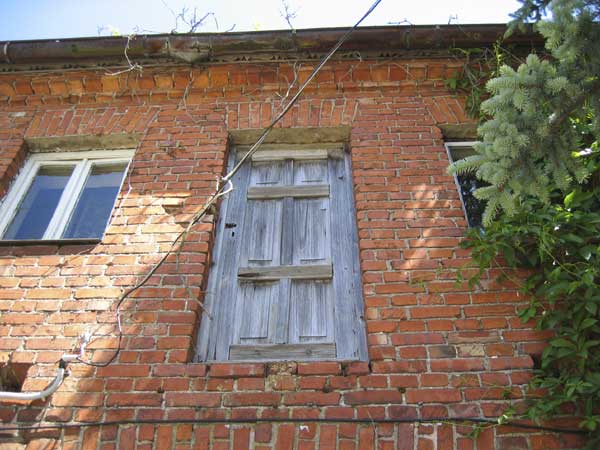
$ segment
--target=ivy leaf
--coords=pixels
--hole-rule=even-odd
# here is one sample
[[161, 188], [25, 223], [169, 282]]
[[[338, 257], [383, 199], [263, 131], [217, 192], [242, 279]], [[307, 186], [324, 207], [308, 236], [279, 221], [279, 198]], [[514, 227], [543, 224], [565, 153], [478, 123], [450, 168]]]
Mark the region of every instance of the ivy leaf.
[[592, 255], [596, 248], [594, 246], [588, 245], [578, 250], [579, 254], [587, 261], [589, 261]]
[[582, 421], [579, 425], [582, 428], [584, 428], [590, 431], [595, 431], [597, 427], [598, 423], [598, 421], [593, 418], [589, 418]]
[[[589, 317], [582, 321], [579, 328], [582, 329], [586, 329], [591, 327], [597, 323], [598, 322], [597, 319], [596, 319]], [[595, 341], [591, 341], [589, 342], [593, 342]]]
[[576, 243], [577, 244], [581, 244], [585, 242], [582, 238], [574, 234], [570, 233], [569, 233], [563, 236], [563, 238], [564, 240]]
[[565, 196], [564, 200], [564, 204], [565, 208], [569, 208], [575, 196], [575, 191], [573, 191], [571, 192]]
[[596, 315], [598, 308], [597, 304], [593, 302], [586, 302], [585, 307], [586, 311], [587, 311], [592, 315]]
[[516, 262], [515, 253], [515, 252], [512, 246], [505, 246], [503, 249], [503, 255], [510, 266], [514, 266]]
[[588, 340], [590, 341], [586, 341], [584, 345], [585, 348], [590, 348], [595, 346], [600, 345], [600, 341], [598, 340]]
[[546, 296], [551, 297], [555, 297], [564, 294], [568, 292], [570, 288], [570, 283], [566, 281], [562, 281], [557, 284], [552, 284], [549, 288], [545, 289], [545, 292]]
[[585, 285], [589, 286], [593, 285], [594, 278], [594, 274], [590, 271], [586, 271], [582, 277], [582, 280]]
[[576, 347], [574, 343], [563, 338], [555, 338], [550, 341], [550, 345], [553, 347], [562, 348], [566, 347], [567, 348], [575, 349]]

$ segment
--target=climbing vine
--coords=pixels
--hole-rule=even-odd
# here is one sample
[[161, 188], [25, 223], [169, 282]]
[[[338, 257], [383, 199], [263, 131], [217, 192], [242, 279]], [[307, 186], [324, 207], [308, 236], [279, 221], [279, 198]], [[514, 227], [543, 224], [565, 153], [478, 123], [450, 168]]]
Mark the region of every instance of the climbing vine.
[[483, 142], [475, 147], [476, 155], [453, 164], [449, 170], [453, 173], [472, 173], [489, 185], [475, 191], [475, 196], [487, 203], [483, 221], [485, 228], [471, 229], [462, 245], [471, 251], [478, 272], [470, 279], [472, 284], [477, 283], [491, 267], [501, 267], [505, 277], [514, 269], [527, 269], [521, 288], [531, 301], [519, 314], [524, 321], [536, 320], [538, 329], [548, 331], [551, 336], [539, 359], [531, 386], [544, 394], [533, 397], [525, 415], [532, 419], [539, 420], [565, 413], [581, 416], [580, 427], [590, 433], [589, 449], [600, 446], [600, 257], [600, 81], [598, 75], [600, 67], [600, 3], [596, 0], [521, 0], [522, 6], [515, 14], [511, 30], [530, 20], [546, 40], [547, 56], [529, 55], [516, 70], [499, 57], [480, 72], [467, 72], [474, 77], [463, 77], [461, 82], [448, 81], [457, 87], [468, 86], [471, 105], [481, 104], [479, 133]]
[[515, 67], [524, 62], [522, 51], [518, 51], [510, 45], [505, 44], [501, 38], [490, 47], [468, 48], [453, 47], [451, 51], [456, 59], [460, 64], [459, 68], [450, 76], [445, 79], [446, 86], [452, 91], [466, 96], [466, 111], [471, 118], [485, 119], [480, 114], [481, 103], [490, 96], [485, 87], [488, 79], [498, 76], [500, 68], [504, 65]]
[[[548, 205], [533, 197], [523, 200], [517, 213], [512, 216], [501, 215], [483, 230], [478, 228], [469, 231], [463, 247], [471, 250], [478, 272], [470, 281], [474, 283], [484, 276], [488, 268], [501, 266], [506, 269], [530, 269], [521, 287], [530, 300], [528, 305], [520, 311], [522, 321], [537, 319], [537, 329], [552, 330], [553, 334], [542, 354], [531, 387], [546, 389], [543, 397], [532, 402], [526, 414], [532, 419], [544, 419], [563, 412], [565, 407], [576, 406], [583, 418], [579, 426], [597, 434], [600, 423], [600, 412], [594, 406], [600, 404], [600, 237], [600, 191], [593, 181], [576, 187], [565, 195], [556, 189]], [[591, 170], [600, 171], [600, 152], [595, 142], [590, 152], [580, 156]]]

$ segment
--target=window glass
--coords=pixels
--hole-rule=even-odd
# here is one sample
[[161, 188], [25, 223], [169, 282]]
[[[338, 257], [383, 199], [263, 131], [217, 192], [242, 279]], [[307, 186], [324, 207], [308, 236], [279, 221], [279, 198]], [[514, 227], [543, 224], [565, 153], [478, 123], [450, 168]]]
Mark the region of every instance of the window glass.
[[25, 239], [41, 239], [54, 213], [75, 166], [42, 166], [38, 171], [27, 193], [20, 204], [18, 209], [3, 238], [8, 240]]
[[18, 240], [97, 239], [101, 238], [110, 216], [133, 151], [129, 150], [92, 150], [88, 151], [38, 153], [31, 155], [0, 205], [0, 240]]
[[465, 174], [463, 175], [458, 175], [457, 178], [461, 192], [462, 198], [468, 221], [470, 227], [481, 227], [482, 223], [482, 216], [485, 209], [485, 202], [476, 198], [473, 193], [477, 189], [486, 185], [483, 181], [479, 180], [474, 174]]
[[[485, 209], [486, 202], [478, 199], [474, 195], [474, 191], [481, 187], [487, 186], [486, 183], [478, 179], [474, 173], [456, 175], [456, 178], [468, 223], [470, 227], [481, 227], [482, 223], [482, 216]], [[472, 155], [475, 153], [471, 145], [452, 143], [447, 144], [450, 153], [451, 161], [454, 162]]]
[[101, 238], [106, 226], [122, 181], [126, 163], [107, 165], [94, 165], [87, 179], [62, 238]]

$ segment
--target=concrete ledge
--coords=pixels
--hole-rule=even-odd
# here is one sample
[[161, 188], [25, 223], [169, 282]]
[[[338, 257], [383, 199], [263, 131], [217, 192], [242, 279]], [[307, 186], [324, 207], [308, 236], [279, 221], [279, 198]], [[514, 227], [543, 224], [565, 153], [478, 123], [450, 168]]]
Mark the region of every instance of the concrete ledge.
[[465, 124], [451, 124], [437, 125], [440, 129], [445, 140], [448, 141], [467, 141], [478, 140], [477, 127], [477, 123], [469, 123]]
[[[265, 140], [265, 144], [314, 144], [337, 143], [347, 143], [350, 139], [350, 126], [341, 126], [339, 127], [321, 127], [299, 128], [276, 128], [271, 131]], [[257, 141], [264, 129], [244, 129], [242, 130], [229, 130], [229, 135], [232, 143], [236, 145], [252, 145]]]
[[141, 134], [137, 133], [119, 133], [121, 134], [98, 135], [75, 135], [52, 137], [34, 137], [25, 139], [29, 151], [34, 152], [73, 151], [91, 150], [112, 149], [129, 149], [136, 148], [141, 138]]

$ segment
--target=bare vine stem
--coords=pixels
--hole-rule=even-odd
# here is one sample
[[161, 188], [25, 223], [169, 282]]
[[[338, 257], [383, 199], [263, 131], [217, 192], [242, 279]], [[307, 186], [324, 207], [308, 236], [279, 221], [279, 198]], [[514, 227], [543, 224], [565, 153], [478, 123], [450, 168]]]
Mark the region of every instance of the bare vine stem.
[[145, 285], [172, 253], [177, 243], [181, 241], [180, 248], [185, 238], [194, 225], [198, 223], [217, 202], [221, 198], [233, 190], [232, 178], [260, 147], [274, 127], [286, 114], [298, 100], [308, 85], [312, 81], [322, 68], [362, 22], [369, 16], [382, 0], [376, 0], [367, 11], [338, 41], [314, 69], [292, 98], [263, 131], [257, 141], [232, 169], [218, 181], [215, 191], [209, 198], [204, 205], [192, 218], [185, 229], [178, 234], [165, 254], [153, 266], [140, 281], [123, 292], [117, 301], [115, 310], [118, 333], [118, 342], [117, 349], [107, 361], [100, 363], [83, 360], [80, 356], [77, 360], [86, 365], [97, 367], [105, 367], [111, 364], [119, 355], [123, 338], [123, 333], [121, 315], [121, 307], [124, 301], [133, 293]]
[[124, 50], [124, 55], [129, 68], [114, 72], [108, 72], [107, 75], [112, 76], [116, 76], [136, 70], [142, 72], [143, 68], [141, 65], [135, 62], [132, 62], [128, 55], [128, 49], [129, 51], [131, 40], [136, 36], [129, 34], [127, 38], [126, 44]]

